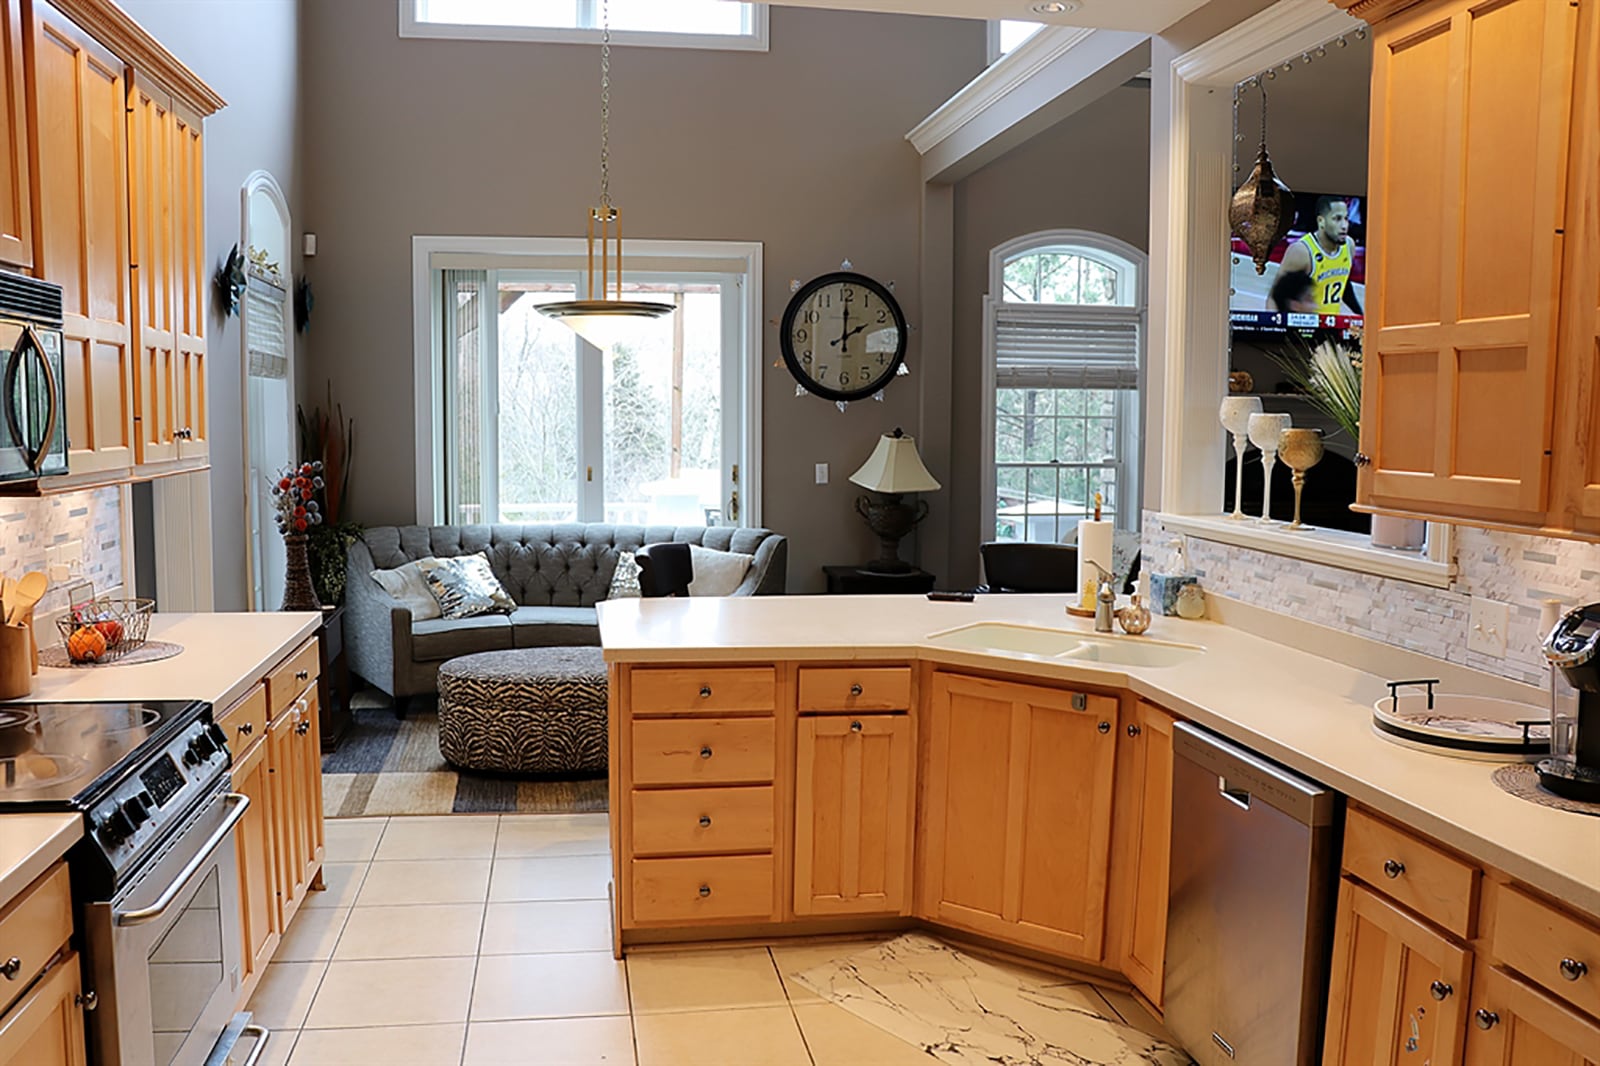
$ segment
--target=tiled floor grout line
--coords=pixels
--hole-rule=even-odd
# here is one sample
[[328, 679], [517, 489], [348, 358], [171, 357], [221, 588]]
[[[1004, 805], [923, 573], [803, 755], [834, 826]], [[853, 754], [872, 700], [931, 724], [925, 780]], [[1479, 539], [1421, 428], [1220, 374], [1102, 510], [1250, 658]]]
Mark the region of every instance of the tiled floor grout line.
[[462, 1046], [459, 1060], [460, 1066], [465, 1066], [468, 1045], [470, 1038], [472, 1019], [472, 1008], [476, 993], [477, 980], [483, 954], [483, 941], [487, 920], [487, 910], [492, 893], [494, 866], [498, 849], [499, 836], [502, 816], [496, 816], [494, 837], [491, 842], [488, 874], [485, 885], [482, 911], [480, 917], [480, 925], [473, 964], [473, 972], [469, 987], [462, 1037]]
[[809, 1041], [804, 1028], [800, 1020], [782, 972], [772, 951], [768, 944], [765, 948], [768, 959], [771, 964], [799, 1035], [811, 1066], [817, 1066], [816, 1057], [810, 1048]]

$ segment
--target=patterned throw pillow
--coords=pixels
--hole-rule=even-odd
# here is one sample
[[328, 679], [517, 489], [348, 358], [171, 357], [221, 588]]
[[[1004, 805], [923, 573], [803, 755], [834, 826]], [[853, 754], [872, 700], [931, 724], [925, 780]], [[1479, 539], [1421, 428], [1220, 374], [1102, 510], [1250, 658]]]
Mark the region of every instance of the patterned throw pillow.
[[493, 613], [512, 613], [517, 605], [494, 575], [485, 554], [474, 554], [445, 559], [419, 560], [418, 565], [445, 619], [458, 619]]
[[638, 598], [642, 595], [639, 578], [640, 568], [633, 552], [620, 552], [614, 573], [606, 599]]

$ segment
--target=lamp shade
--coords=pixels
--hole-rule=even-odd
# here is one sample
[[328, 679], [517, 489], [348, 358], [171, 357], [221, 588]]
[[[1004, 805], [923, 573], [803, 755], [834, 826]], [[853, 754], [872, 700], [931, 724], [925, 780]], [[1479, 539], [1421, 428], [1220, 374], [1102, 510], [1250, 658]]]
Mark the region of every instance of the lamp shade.
[[640, 319], [657, 318], [675, 311], [674, 305], [660, 302], [628, 301], [617, 299], [566, 301], [541, 305], [537, 308], [542, 314], [563, 324], [603, 352], [610, 352], [618, 341], [628, 336], [634, 322]]
[[903, 434], [897, 429], [894, 433], [882, 435], [873, 452], [849, 480], [867, 489], [885, 493], [905, 493], [937, 490], [941, 487], [923, 464], [916, 449], [914, 438]]

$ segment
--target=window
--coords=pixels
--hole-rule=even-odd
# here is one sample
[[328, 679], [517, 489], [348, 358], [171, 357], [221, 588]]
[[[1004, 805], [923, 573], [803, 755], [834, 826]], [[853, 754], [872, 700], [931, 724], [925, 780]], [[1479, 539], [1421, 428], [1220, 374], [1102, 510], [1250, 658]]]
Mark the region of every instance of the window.
[[1097, 234], [1060, 232], [1030, 235], [992, 252], [990, 295], [985, 298], [985, 506], [983, 538], [1058, 543], [1075, 536], [1077, 521], [1092, 514], [1099, 493], [1104, 516], [1130, 532], [1138, 529], [1139, 376], [1143, 352], [1144, 316], [1143, 252]]
[[[400, 0], [400, 36], [560, 42], [599, 42], [601, 35], [601, 0]], [[609, 0], [609, 20], [613, 44], [766, 50], [768, 21], [766, 5], [728, 0]]]
[[988, 24], [988, 62], [992, 64], [1013, 50], [1044, 27], [1043, 23], [1019, 20], [990, 20]]
[[[652, 242], [680, 254], [648, 255], [631, 243], [623, 296], [676, 304], [675, 311], [656, 320], [630, 320], [623, 338], [604, 354], [538, 311], [540, 304], [585, 296], [584, 242], [478, 239], [477, 244], [526, 246], [527, 255], [416, 251], [416, 267], [432, 301], [417, 359], [426, 373], [429, 455], [419, 462], [419, 511], [429, 522], [484, 523], [612, 522], [627, 524], [751, 524], [759, 519], [750, 505], [759, 490], [748, 475], [758, 460], [754, 417], [751, 328], [759, 322], [750, 294], [759, 292], [759, 247], [681, 242]], [[417, 243], [472, 244], [474, 239], [418, 238]]]

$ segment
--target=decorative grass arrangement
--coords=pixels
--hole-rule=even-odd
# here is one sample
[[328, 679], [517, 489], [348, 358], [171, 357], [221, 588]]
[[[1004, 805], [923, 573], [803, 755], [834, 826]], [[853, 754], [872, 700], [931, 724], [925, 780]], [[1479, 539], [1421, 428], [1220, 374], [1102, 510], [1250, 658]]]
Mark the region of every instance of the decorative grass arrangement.
[[1269, 353], [1292, 385], [1354, 441], [1359, 441], [1362, 380], [1362, 357], [1359, 349], [1346, 347], [1331, 339], [1312, 344], [1297, 335], [1289, 334], [1289, 351]]

